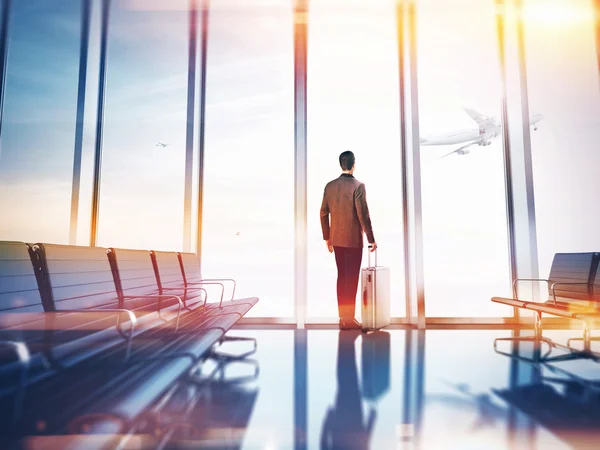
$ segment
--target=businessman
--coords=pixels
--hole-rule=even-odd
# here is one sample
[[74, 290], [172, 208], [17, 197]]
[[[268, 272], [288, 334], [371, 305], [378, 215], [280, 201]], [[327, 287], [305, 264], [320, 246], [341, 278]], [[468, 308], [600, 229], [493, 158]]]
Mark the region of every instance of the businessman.
[[341, 329], [360, 329], [362, 325], [355, 320], [355, 304], [363, 247], [363, 231], [366, 235], [368, 242], [372, 246], [371, 251], [375, 251], [377, 247], [374, 237], [366, 198], [365, 185], [354, 178], [353, 174], [355, 169], [355, 155], [350, 151], [345, 151], [339, 157], [339, 162], [343, 172], [340, 177], [328, 183], [325, 188], [320, 214], [323, 237], [330, 253], [334, 251], [338, 271], [337, 288], [339, 323]]

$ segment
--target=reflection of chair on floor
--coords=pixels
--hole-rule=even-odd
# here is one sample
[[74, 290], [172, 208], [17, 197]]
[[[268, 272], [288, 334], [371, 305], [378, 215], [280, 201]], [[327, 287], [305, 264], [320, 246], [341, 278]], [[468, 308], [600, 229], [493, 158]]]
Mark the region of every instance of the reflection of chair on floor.
[[450, 387], [455, 392], [451, 393], [437, 394], [428, 394], [426, 401], [428, 404], [439, 403], [451, 408], [455, 408], [460, 410], [471, 409], [476, 411], [477, 415], [473, 423], [469, 429], [475, 431], [488, 427], [494, 427], [498, 422], [502, 422], [506, 420], [506, 411], [494, 401], [491, 395], [486, 392], [472, 392], [471, 388], [468, 384], [462, 383], [457, 384], [446, 381], [444, 383]]
[[[255, 382], [258, 377], [258, 363], [251, 358], [228, 360], [210, 356], [216, 366], [207, 368], [207, 373], [202, 376], [206, 381], [202, 387], [190, 390], [190, 386], [182, 385], [163, 415], [162, 427], [168, 436], [169, 444], [168, 448], [185, 448], [191, 442], [203, 448], [238, 449], [242, 447], [244, 437], [259, 391]], [[246, 366], [245, 374], [232, 377], [227, 374], [227, 368]]]
[[198, 431], [200, 443], [210, 441], [218, 448], [237, 449], [242, 447], [245, 433], [259, 392], [257, 387], [247, 387], [242, 384], [219, 381], [210, 383], [205, 401], [198, 404], [189, 421]]
[[[497, 395], [520, 410], [563, 440], [573, 445], [577, 448], [597, 448], [597, 443], [600, 436], [600, 398], [597, 390], [592, 390], [580, 383], [572, 380], [563, 380], [553, 379], [543, 382], [521, 386], [512, 389], [500, 390], [493, 390]], [[584, 443], [596, 442], [592, 446], [588, 446]]]
[[[584, 359], [596, 362], [600, 362], [600, 354], [587, 350], [578, 350], [571, 347], [569, 342], [574, 339], [569, 339], [567, 346], [555, 343], [546, 338], [542, 341], [536, 341], [527, 337], [519, 336], [520, 332], [514, 332], [517, 336], [510, 338], [496, 338], [494, 341], [494, 351], [498, 354], [506, 356], [527, 363], [554, 363]], [[522, 343], [528, 341], [534, 344], [532, 356], [528, 357], [520, 355], [518, 351], [515, 354], [514, 346], [518, 346]], [[513, 344], [513, 352], [508, 352], [499, 350], [498, 343], [507, 341]], [[553, 349], [560, 349], [566, 351], [562, 354], [552, 355]], [[548, 347], [542, 352], [541, 342], [547, 343]]]
[[[515, 407], [563, 440], [573, 445], [577, 448], [597, 448], [597, 442], [600, 437], [600, 380], [592, 380], [581, 377], [557, 365], [540, 358], [540, 348], [534, 348], [534, 354], [531, 359], [520, 355], [518, 343], [513, 340], [513, 354], [508, 354], [516, 363], [523, 363], [533, 368], [531, 383], [515, 386], [508, 389], [496, 389], [492, 391], [511, 405]], [[577, 355], [571, 355], [574, 360]]]

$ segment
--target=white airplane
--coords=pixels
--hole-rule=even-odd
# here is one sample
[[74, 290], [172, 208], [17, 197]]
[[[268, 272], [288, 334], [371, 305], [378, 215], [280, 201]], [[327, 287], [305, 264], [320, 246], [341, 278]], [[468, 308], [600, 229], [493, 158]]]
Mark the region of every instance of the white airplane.
[[[455, 144], [466, 144], [449, 153], [442, 156], [442, 158], [453, 154], [465, 155], [470, 153], [469, 147], [476, 145], [483, 146], [488, 146], [501, 134], [502, 130], [500, 121], [496, 118], [483, 115], [472, 109], [467, 108], [463, 108], [466, 113], [477, 123], [479, 129], [474, 129], [462, 131], [446, 135], [429, 138], [420, 137], [420, 144], [423, 146], [448, 145]], [[533, 114], [530, 119], [530, 126], [532, 126], [534, 131], [538, 129], [537, 125], [543, 118], [543, 114]]]
[[169, 144], [168, 144], [161, 142], [157, 142], [156, 145], [158, 147], [166, 148]]

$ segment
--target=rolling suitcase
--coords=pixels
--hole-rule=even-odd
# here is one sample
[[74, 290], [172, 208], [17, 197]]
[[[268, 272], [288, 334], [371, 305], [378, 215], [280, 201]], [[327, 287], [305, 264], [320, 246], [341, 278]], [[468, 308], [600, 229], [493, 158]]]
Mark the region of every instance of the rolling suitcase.
[[362, 391], [363, 397], [371, 403], [376, 402], [382, 398], [390, 388], [390, 334], [385, 331], [377, 331], [364, 335], [362, 339]]
[[369, 250], [368, 259], [368, 267], [361, 270], [361, 293], [362, 303], [361, 312], [362, 326], [364, 331], [380, 329], [390, 324], [390, 271], [388, 267], [382, 267], [377, 265], [377, 250], [375, 250], [375, 265], [371, 267], [371, 253]]

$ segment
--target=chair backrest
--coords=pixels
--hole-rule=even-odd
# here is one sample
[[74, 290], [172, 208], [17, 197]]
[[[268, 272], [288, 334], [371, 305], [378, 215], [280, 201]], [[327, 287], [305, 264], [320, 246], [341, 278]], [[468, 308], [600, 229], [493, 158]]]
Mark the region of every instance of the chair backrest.
[[110, 248], [108, 253], [116, 278], [117, 284], [123, 295], [133, 296], [138, 295], [144, 295], [150, 293], [157, 293], [158, 287], [155, 273], [150, 254], [147, 250], [131, 250]]
[[590, 252], [586, 253], [557, 253], [554, 257], [549, 278], [549, 295], [551, 300], [553, 298], [551, 288], [554, 283], [581, 283], [577, 285], [558, 285], [555, 290], [557, 301], [567, 303], [590, 302], [592, 295], [592, 286], [598, 263], [598, 253]]
[[119, 306], [118, 296], [112, 270], [107, 255], [107, 249], [99, 247], [86, 247], [45, 244], [37, 244], [34, 248], [40, 255], [50, 292], [52, 303], [52, 310], [60, 311], [64, 310], [97, 308], [101, 307], [114, 308]]
[[160, 290], [161, 288], [173, 288], [182, 287], [184, 284], [184, 280], [181, 265], [179, 261], [178, 254], [175, 252], [153, 251], [151, 253]]
[[[29, 246], [22, 242], [13, 242], [1, 241], [0, 246], [0, 328], [8, 328], [30, 322], [40, 318], [38, 314], [45, 312], [36, 274], [36, 270], [32, 262]], [[17, 313], [28, 313], [26, 314], [15, 314]]]
[[186, 283], [191, 280], [196, 279], [196, 280], [201, 278], [200, 266], [199, 261], [195, 253], [178, 253], [179, 260], [181, 265], [181, 269], [184, 279]]
[[[111, 248], [109, 251], [109, 256], [115, 277], [115, 281], [119, 290], [119, 294], [122, 298], [122, 304], [125, 309], [136, 309], [140, 308], [145, 309], [155, 310], [159, 298], [151, 297], [160, 294], [154, 267], [150, 253], [146, 250], [137, 250], [117, 249]], [[165, 302], [161, 302], [161, 307], [165, 307], [173, 304], [177, 300], [171, 301], [165, 300]]]

